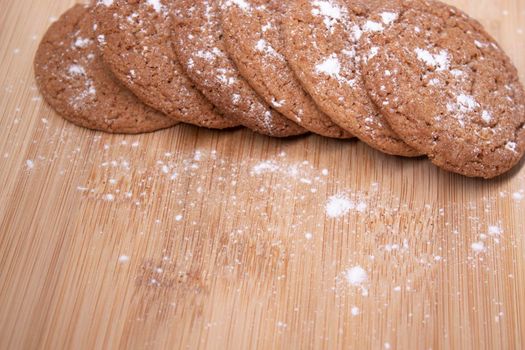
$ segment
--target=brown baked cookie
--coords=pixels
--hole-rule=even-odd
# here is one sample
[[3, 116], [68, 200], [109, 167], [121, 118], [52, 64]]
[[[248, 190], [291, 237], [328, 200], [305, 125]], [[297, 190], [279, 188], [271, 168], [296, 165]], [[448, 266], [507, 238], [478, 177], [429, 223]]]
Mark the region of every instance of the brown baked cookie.
[[274, 110], [265, 103], [241, 76], [235, 65], [226, 52], [220, 23], [219, 0], [181, 0], [173, 2], [175, 25], [173, 32], [175, 50], [183, 67], [188, 75], [207, 98], [225, 113], [233, 116], [243, 125], [262, 134], [278, 137], [284, 137], [302, 134], [307, 131]]
[[471, 177], [493, 178], [506, 172], [518, 163], [525, 152], [525, 95], [516, 69], [491, 36], [487, 34], [480, 24], [455, 8], [436, 1], [416, 1], [402, 0], [395, 11], [396, 17], [392, 24], [379, 35], [370, 35], [364, 48], [368, 58], [363, 64], [367, 84], [372, 96], [398, 134], [413, 147], [427, 154], [435, 164], [444, 169]]
[[179, 121], [208, 128], [222, 129], [240, 125], [235, 119], [220, 114], [215, 108], [194, 86], [190, 79], [186, 77], [173, 51], [171, 40], [171, 19], [166, 0], [153, 1], [141, 0], [135, 1], [116, 0], [112, 1], [99, 1], [93, 10], [97, 26], [96, 32], [103, 60], [117, 78], [121, 82], [145, 103], [154, 108]]
[[46, 100], [54, 109], [66, 119], [80, 126], [112, 133], [136, 133], [149, 132], [175, 125], [176, 121], [144, 105], [130, 92], [118, 84], [106, 69], [100, 58], [93, 29], [94, 22], [89, 8], [82, 5], [76, 5], [61, 16], [59, 20], [52, 25], [44, 36], [36, 54], [34, 64], [36, 80], [40, 90]]
[[284, 52], [290, 65], [303, 86], [320, 108], [338, 124], [374, 148], [388, 154], [406, 156], [417, 156], [421, 154], [407, 145], [393, 131], [371, 101], [364, 86], [358, 58], [356, 54], [362, 31], [367, 29], [368, 17], [374, 15], [374, 9], [367, 5], [368, 1], [357, 2], [341, 0], [289, 0], [287, 13], [283, 22], [282, 30], [285, 41]]
[[221, 6], [222, 25], [227, 50], [242, 75], [259, 95], [269, 104], [286, 117], [310, 131], [324, 136], [336, 138], [352, 138], [350, 134], [338, 126], [325, 114], [319, 110], [313, 101], [297, 80], [282, 53], [284, 44], [280, 34], [280, 26], [286, 3], [280, 0], [246, 0], [242, 2], [233, 0], [224, 0]]

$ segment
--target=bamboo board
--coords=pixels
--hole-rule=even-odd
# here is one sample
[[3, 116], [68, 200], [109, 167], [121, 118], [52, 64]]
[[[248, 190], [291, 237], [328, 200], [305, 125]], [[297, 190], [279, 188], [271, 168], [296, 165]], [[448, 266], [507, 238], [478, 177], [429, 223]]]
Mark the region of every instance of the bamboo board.
[[[213, 132], [186, 126], [143, 136], [111, 136], [80, 129], [61, 120], [42, 102], [33, 80], [32, 59], [38, 43], [48, 25], [74, 2], [65, 0], [19, 1], [0, 0], [0, 233], [0, 349], [190, 348], [195, 349], [245, 348], [438, 349], [525, 349], [525, 170], [523, 166], [497, 181], [472, 180], [442, 172], [423, 160], [406, 160], [384, 156], [359, 143], [330, 140], [312, 136], [290, 140], [273, 140], [243, 130]], [[525, 79], [525, 0], [465, 0], [452, 2], [483, 22], [509, 53]]]

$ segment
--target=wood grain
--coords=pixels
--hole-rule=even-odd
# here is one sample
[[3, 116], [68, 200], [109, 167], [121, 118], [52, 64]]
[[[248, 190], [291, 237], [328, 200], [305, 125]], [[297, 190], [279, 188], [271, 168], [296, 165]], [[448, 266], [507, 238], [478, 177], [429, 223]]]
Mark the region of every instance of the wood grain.
[[[330, 140], [312, 136], [290, 140], [273, 140], [244, 131], [212, 132], [186, 126], [143, 136], [111, 136], [80, 129], [59, 119], [39, 97], [32, 75], [32, 60], [37, 44], [51, 20], [74, 3], [66, 0], [26, 1], [0, 0], [0, 113], [0, 349], [187, 348], [267, 348], [516, 349], [525, 348], [525, 276], [524, 201], [518, 200], [525, 187], [524, 166], [496, 181], [471, 180], [439, 171], [424, 160], [406, 160], [384, 156], [359, 143]], [[525, 0], [467, 0], [453, 2], [483, 22], [512, 57], [523, 77], [525, 70]], [[324, 204], [337, 194], [357, 205], [339, 218], [327, 217]], [[356, 287], [345, 278], [345, 270], [361, 265], [369, 278]]]

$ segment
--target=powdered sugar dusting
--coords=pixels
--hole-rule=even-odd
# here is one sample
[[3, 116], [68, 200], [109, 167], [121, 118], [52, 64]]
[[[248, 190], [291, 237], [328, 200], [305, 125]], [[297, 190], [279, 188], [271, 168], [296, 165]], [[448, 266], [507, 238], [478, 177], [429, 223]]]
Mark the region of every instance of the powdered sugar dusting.
[[368, 274], [364, 268], [358, 265], [356, 265], [346, 270], [343, 274], [345, 279], [348, 284], [353, 287], [357, 287], [361, 290], [361, 294], [363, 297], [367, 297], [369, 293], [368, 289], [366, 285], [368, 281]]
[[28, 170], [32, 170], [33, 169], [35, 165], [34, 166], [34, 161], [29, 159], [27, 161], [26, 159], [25, 165], [26, 163], [26, 167]]
[[88, 38], [86, 38], [78, 37], [75, 41], [74, 46], [78, 48], [86, 48], [91, 42], [92, 41]]
[[86, 68], [78, 64], [71, 64], [67, 69], [67, 78], [76, 81], [80, 79], [84, 80], [84, 85], [85, 87], [83, 91], [78, 92], [78, 94], [71, 97], [70, 102], [76, 109], [80, 109], [85, 102], [88, 97], [93, 97], [97, 92], [95, 87], [94, 82], [91, 78], [87, 76]]
[[256, 47], [255, 47], [257, 51], [262, 52], [266, 55], [277, 59], [283, 62], [285, 61], [284, 57], [273, 48], [266, 40], [262, 39], [261, 39], [257, 42]]
[[147, 0], [147, 2], [155, 11], [159, 13], [163, 11], [165, 11], [165, 7], [161, 2], [161, 0]]
[[512, 196], [513, 199], [518, 202], [522, 201], [525, 197], [525, 190], [521, 190], [513, 193]]
[[312, 4], [314, 8], [311, 12], [315, 15], [320, 15], [330, 17], [330, 18], [337, 19], [341, 18], [341, 14], [342, 12], [341, 8], [330, 1], [322, 1], [316, 0], [312, 2]]
[[451, 63], [449, 54], [446, 50], [442, 50], [435, 54], [433, 54], [425, 49], [417, 48], [416, 47], [415, 52], [419, 60], [424, 62], [428, 67], [434, 68], [438, 71], [442, 71], [450, 69], [450, 63]]
[[341, 65], [340, 62], [335, 54], [334, 54], [318, 64], [315, 68], [317, 73], [320, 73], [328, 75], [334, 77], [338, 77], [340, 73], [341, 69]]
[[387, 25], [389, 25], [393, 23], [397, 20], [399, 16], [397, 13], [389, 12], [382, 12], [380, 15], [384, 24]]
[[355, 80], [350, 80], [346, 78], [342, 75], [342, 68], [341, 63], [339, 59], [336, 54], [333, 54], [320, 62], [315, 66], [315, 72], [318, 74], [328, 75], [329, 76], [336, 79], [340, 84], [345, 84], [351, 86], [355, 86]]
[[81, 66], [76, 64], [71, 64], [68, 69], [68, 73], [73, 76], [78, 75], [86, 75], [86, 71], [85, 71], [84, 67]]
[[[260, 296], [272, 299], [293, 276], [300, 276], [319, 288], [321, 297], [335, 301], [329, 305], [357, 322], [375, 312], [390, 312], [397, 297], [422, 301], [425, 309], [436, 301], [427, 299], [438, 272], [453, 268], [469, 276], [478, 276], [474, 281], [478, 287], [496, 274], [505, 281], [518, 272], [513, 266], [498, 263], [500, 255], [522, 245], [514, 238], [514, 229], [501, 210], [501, 198], [486, 193], [471, 202], [457, 202], [449, 200], [414, 198], [375, 170], [389, 165], [390, 159], [370, 163], [370, 178], [363, 179], [346, 170], [353, 168], [355, 157], [344, 155], [352, 167], [346, 167], [342, 162], [335, 165], [305, 157], [301, 146], [290, 144], [276, 146], [265, 157], [258, 154], [264, 142], [239, 156], [207, 146], [174, 146], [170, 143], [152, 148], [145, 136], [114, 136], [97, 134], [79, 139], [75, 128], [58, 131], [38, 120], [45, 142], [66, 142], [68, 152], [59, 158], [74, 161], [63, 176], [73, 180], [71, 191], [64, 191], [83, 207], [98, 203], [111, 218], [124, 218], [123, 227], [132, 227], [127, 237], [139, 240], [132, 245], [117, 246], [109, 261], [117, 273], [129, 273], [128, 268], [133, 268], [133, 276], [145, 288], [169, 290], [174, 280], [185, 289], [193, 290], [188, 274], [202, 281], [193, 268], [196, 255], [205, 253], [213, 263], [206, 273], [220, 281], [241, 281], [237, 286], [242, 293], [246, 291], [243, 281], [249, 281], [254, 272], [266, 280], [268, 285]], [[43, 175], [59, 176], [60, 169], [51, 160], [57, 147], [36, 147], [27, 157], [39, 165], [31, 171], [22, 171], [23, 180], [35, 185]], [[505, 206], [519, 214], [522, 204], [509, 198], [522, 188], [523, 175], [518, 173], [510, 188], [508, 183], [493, 185], [508, 192]], [[147, 242], [152, 237], [158, 238], [160, 245], [151, 248], [147, 256], [131, 251], [132, 247]], [[333, 206], [340, 220], [328, 217], [326, 203], [345, 203]], [[498, 314], [508, 306], [507, 301], [496, 298], [494, 307]], [[427, 321], [436, 315], [428, 310], [429, 318], [413, 316], [413, 322]], [[346, 155], [352, 146], [333, 141]], [[181, 254], [175, 241], [187, 245], [186, 254]], [[456, 283], [450, 283], [450, 293], [456, 296], [459, 291]], [[427, 186], [415, 182], [415, 192]], [[47, 115], [49, 125], [56, 120]], [[93, 233], [108, 236], [109, 231]], [[316, 271], [315, 277], [303, 272]], [[86, 155], [90, 148], [97, 151]]]
[[325, 209], [327, 217], [334, 219], [342, 217], [349, 213], [352, 209], [359, 213], [365, 213], [368, 207], [368, 205], [364, 200], [360, 199], [352, 199], [345, 193], [341, 193], [330, 197], [325, 206]]
[[112, 5], [114, 1], [115, 0], [97, 0], [97, 4], [101, 4], [105, 6], [109, 6], [108, 7]]
[[476, 242], [472, 243], [471, 247], [474, 252], [479, 253], [484, 252], [485, 250], [485, 246], [484, 242], [480, 241], [481, 242]]
[[360, 266], [355, 266], [353, 267], [348, 269], [345, 273], [345, 275], [346, 279], [350, 285], [355, 286], [362, 286], [368, 279], [368, 275], [366, 271]]
[[240, 8], [245, 11], [247, 11], [251, 9], [251, 5], [247, 2], [244, 0], [229, 0], [225, 3], [227, 6], [231, 6], [232, 4], [236, 5]]
[[121, 255], [118, 260], [119, 263], [124, 264], [129, 262], [130, 261], [130, 257], [126, 255]]
[[382, 24], [381, 23], [368, 20], [365, 23], [363, 26], [363, 31], [368, 32], [380, 32], [384, 30], [384, 28]]
[[346, 11], [332, 0], [328, 0], [324, 1], [320, 0], [316, 0], [311, 2], [312, 8], [313, 6], [312, 13], [315, 16], [322, 16], [324, 19], [324, 23], [327, 29], [333, 32], [333, 27]]
[[492, 116], [490, 112], [486, 110], [483, 110], [482, 114], [482, 118], [485, 123], [489, 124], [492, 120]]
[[355, 205], [349, 198], [342, 194], [336, 195], [330, 198], [326, 205], [326, 213], [328, 217], [333, 218], [338, 218], [343, 216], [351, 210], [355, 208]]
[[457, 105], [459, 109], [460, 112], [465, 113], [471, 112], [475, 110], [478, 106], [479, 108], [479, 103], [475, 100], [473, 96], [468, 95], [464, 94], [459, 94], [457, 97]]
[[[473, 96], [461, 93], [456, 96], [456, 102], [448, 102], [446, 107], [448, 112], [454, 113], [457, 119], [459, 124], [463, 127], [465, 126], [465, 120], [468, 114], [475, 111], [476, 109], [480, 107], [480, 104], [475, 100]], [[483, 115], [482, 113], [482, 119], [488, 119], [489, 116], [487, 114]]]
[[252, 174], [255, 175], [260, 175], [267, 172], [275, 172], [280, 169], [279, 168], [278, 164], [275, 163], [275, 161], [264, 161], [255, 165], [252, 169]]
[[517, 147], [517, 143], [513, 141], [510, 141], [506, 143], [505, 148], [509, 151], [513, 153], [518, 153]]

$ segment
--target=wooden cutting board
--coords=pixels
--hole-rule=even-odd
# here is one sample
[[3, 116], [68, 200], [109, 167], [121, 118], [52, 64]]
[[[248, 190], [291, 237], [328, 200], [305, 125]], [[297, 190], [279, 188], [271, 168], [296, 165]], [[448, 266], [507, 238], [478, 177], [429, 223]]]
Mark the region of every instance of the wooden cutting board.
[[[33, 81], [32, 59], [38, 43], [50, 22], [74, 3], [67, 0], [16, 1], [0, 0], [0, 38], [0, 349], [188, 348], [231, 349], [259, 348], [394, 349], [525, 349], [525, 168], [494, 181], [473, 180], [442, 172], [425, 160], [407, 160], [385, 156], [357, 142], [344, 142], [312, 136], [290, 140], [275, 140], [244, 131], [213, 132], [186, 126], [143, 136], [112, 136], [80, 129], [61, 120], [42, 100]], [[525, 78], [525, 0], [465, 0], [453, 2], [483, 22], [509, 53]]]

